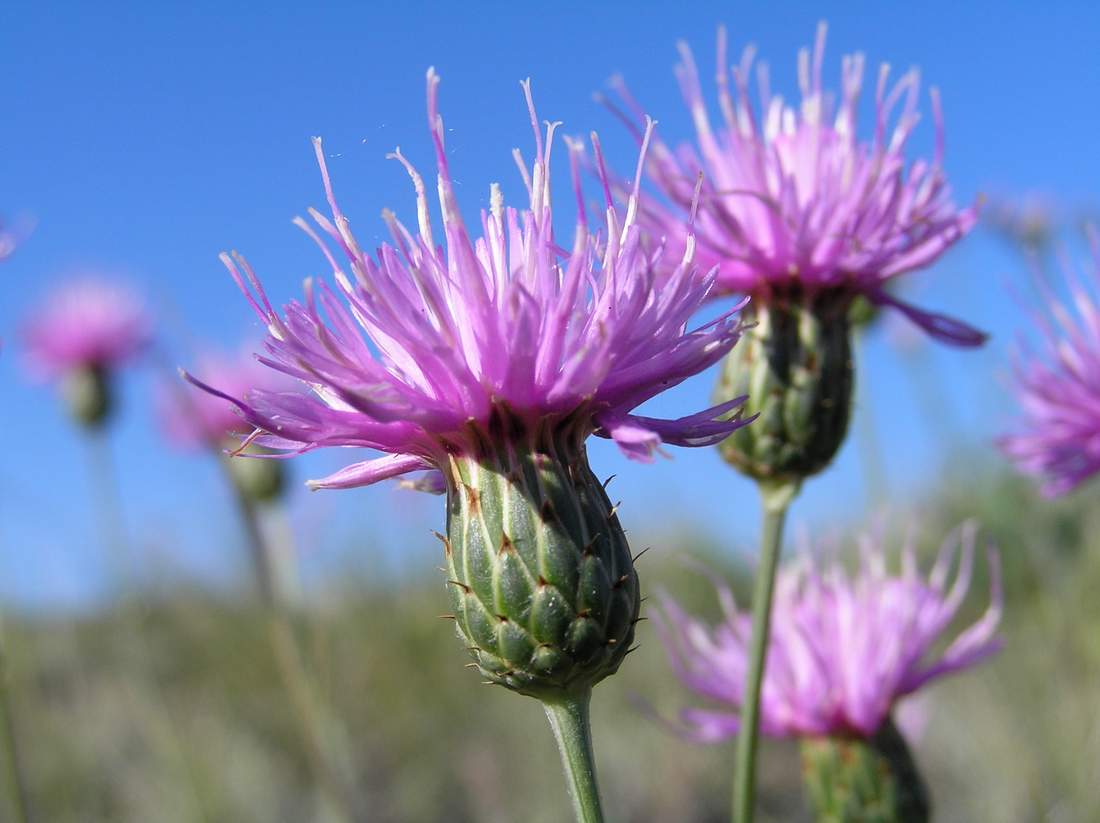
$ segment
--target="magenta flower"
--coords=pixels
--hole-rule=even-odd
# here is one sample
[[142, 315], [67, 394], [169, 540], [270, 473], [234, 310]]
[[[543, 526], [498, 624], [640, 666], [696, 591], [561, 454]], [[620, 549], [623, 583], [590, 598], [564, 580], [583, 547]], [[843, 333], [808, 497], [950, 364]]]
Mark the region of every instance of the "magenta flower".
[[[867, 297], [873, 304], [894, 306], [933, 335], [953, 344], [971, 346], [981, 344], [986, 336], [958, 321], [914, 308], [888, 292], [885, 286], [899, 275], [930, 265], [975, 225], [976, 207], [958, 209], [953, 205], [943, 168], [943, 127], [937, 90], [930, 93], [937, 134], [935, 156], [906, 165], [906, 144], [918, 121], [919, 77], [913, 69], [888, 89], [888, 67], [884, 65], [877, 76], [875, 124], [869, 140], [859, 138], [857, 115], [865, 63], [861, 53], [843, 58], [839, 97], [825, 90], [822, 81], [826, 27], [821, 23], [813, 53], [803, 49], [798, 59], [802, 104], [795, 109], [771, 93], [765, 65], [758, 68], [759, 106], [754, 108], [748, 88], [754, 52], [747, 48], [739, 65], [732, 68], [732, 92], [726, 72], [726, 34], [719, 29], [717, 87], [723, 124], [712, 128], [692, 53], [683, 43], [677, 75], [695, 127], [697, 144], [672, 148], [655, 138], [646, 172], [663, 197], [641, 195], [638, 222], [649, 236], [665, 244], [674, 262], [687, 244], [687, 219], [698, 182], [703, 187], [694, 230], [700, 272], [716, 267], [719, 291], [750, 294], [763, 300], [773, 293], [839, 291]], [[616, 112], [641, 140], [642, 110], [620, 78], [613, 83], [632, 114]]]
[[[996, 651], [1002, 644], [996, 633], [1003, 607], [998, 556], [990, 551], [991, 602], [984, 615], [939, 652], [940, 643], [962, 604], [971, 580], [976, 529], [967, 524], [945, 542], [927, 579], [919, 573], [911, 546], [903, 550], [900, 574], [888, 572], [883, 548], [877, 539], [864, 538], [859, 572], [850, 575], [839, 562], [822, 569], [806, 559], [781, 569], [777, 584], [770, 643], [761, 699], [761, 731], [773, 737], [848, 735], [871, 737], [889, 718], [896, 702], [938, 677], [970, 667]], [[738, 610], [727, 587], [717, 586], [725, 618], [714, 627], [688, 615], [665, 595], [656, 621], [674, 671], [691, 690], [721, 706], [716, 709], [686, 709], [681, 714], [682, 729], [693, 739], [709, 743], [737, 734], [750, 632], [750, 614]], [[951, 585], [947, 578], [958, 556], [958, 567]]]
[[[1039, 283], [1047, 308], [1046, 314], [1035, 312], [1034, 318], [1042, 336], [1038, 351], [1023, 343], [1016, 357], [1015, 374], [1023, 416], [1018, 432], [999, 438], [999, 446], [1023, 472], [1041, 477], [1043, 494], [1052, 497], [1069, 492], [1100, 471], [1100, 305], [1095, 292], [1067, 267], [1066, 276], [1069, 300], [1063, 299], [1044, 283]], [[1100, 280], [1100, 238], [1091, 233], [1093, 263], [1089, 279]]]
[[[224, 448], [227, 439], [246, 435], [253, 429], [243, 418], [237, 406], [221, 397], [206, 392], [196, 391], [189, 385], [175, 381], [162, 383], [157, 389], [156, 402], [158, 413], [166, 438], [182, 448]], [[235, 397], [247, 397], [252, 389], [263, 388], [271, 391], [292, 390], [295, 382], [259, 363], [251, 354], [233, 355], [207, 353], [197, 360], [197, 371], [225, 392]]]
[[[301, 218], [295, 222], [317, 242], [332, 269], [335, 286], [307, 281], [305, 302], [289, 302], [282, 315], [273, 308], [252, 269], [241, 255], [223, 255], [223, 260], [270, 332], [260, 361], [309, 385], [312, 395], [258, 389], [233, 400], [255, 431], [251, 440], [270, 449], [296, 453], [326, 446], [350, 446], [386, 452], [387, 456], [357, 463], [310, 485], [327, 488], [357, 487], [413, 471], [446, 467], [449, 455], [476, 453], [492, 421], [507, 418], [534, 432], [551, 427], [612, 438], [631, 457], [649, 461], [661, 443], [698, 446], [717, 443], [743, 421], [721, 419], [738, 406], [737, 399], [680, 420], [658, 420], [631, 413], [637, 405], [717, 362], [738, 340], [740, 326], [730, 313], [691, 331], [685, 325], [710, 291], [714, 278], [696, 276], [689, 239], [683, 259], [668, 275], [658, 275], [642, 245], [634, 201], [624, 217], [612, 207], [607, 184], [606, 234], [592, 234], [586, 221], [579, 188], [580, 142], [567, 140], [580, 213], [571, 249], [560, 246], [553, 232], [549, 180], [550, 153], [557, 124], [549, 125], [544, 142], [525, 83], [537, 151], [532, 169], [521, 168], [531, 207], [521, 210], [506, 206], [499, 185], [491, 186], [490, 209], [481, 213], [481, 236], [471, 236], [462, 219], [444, 146], [444, 129], [437, 107], [438, 76], [428, 73], [428, 118], [436, 155], [443, 242], [436, 239], [423, 179], [398, 149], [392, 156], [406, 168], [416, 192], [418, 227], [411, 232], [388, 211], [383, 215], [393, 239], [368, 254], [359, 244], [335, 199], [319, 138], [314, 142], [332, 217], [309, 210], [318, 232]], [[233, 393], [198, 384], [227, 399]]]
[[151, 340], [152, 324], [145, 305], [136, 294], [120, 284], [99, 279], [82, 279], [59, 285], [27, 320], [23, 332], [28, 364], [34, 376], [53, 379], [78, 370], [89, 370], [107, 373], [129, 362], [147, 346]]

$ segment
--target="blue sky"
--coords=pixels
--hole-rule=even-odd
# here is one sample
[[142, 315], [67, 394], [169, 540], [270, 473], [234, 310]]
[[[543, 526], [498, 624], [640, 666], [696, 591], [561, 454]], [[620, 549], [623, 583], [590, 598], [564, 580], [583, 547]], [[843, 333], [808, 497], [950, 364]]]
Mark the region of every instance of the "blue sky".
[[[1093, 54], [1100, 35], [1100, 10], [1087, 4], [1031, 4], [694, 3], [670, 13], [656, 4], [485, 4], [191, 3], [172, 9], [152, 4], [15, 2], [0, 6], [0, 211], [36, 219], [35, 233], [0, 272], [0, 378], [5, 445], [0, 455], [0, 596], [31, 604], [81, 600], [101, 589], [104, 574], [85, 445], [68, 426], [49, 390], [26, 383], [20, 367], [17, 329], [23, 313], [66, 273], [89, 268], [119, 275], [146, 291], [162, 319], [161, 337], [170, 361], [183, 363], [200, 342], [234, 347], [260, 330], [216, 258], [229, 247], [246, 253], [278, 302], [299, 294], [302, 277], [324, 273], [323, 259], [289, 220], [323, 198], [308, 137], [322, 134], [341, 201], [365, 243], [382, 237], [381, 208], [414, 219], [408, 178], [385, 154], [397, 145], [425, 170], [432, 163], [424, 116], [424, 71], [433, 64], [443, 76], [442, 104], [460, 197], [471, 211], [487, 201], [488, 183], [499, 180], [514, 199], [521, 190], [509, 151], [531, 141], [518, 81], [532, 76], [540, 116], [564, 121], [567, 133], [598, 130], [616, 166], [633, 167], [632, 142], [591, 96], [611, 74], [622, 71], [671, 140], [687, 135], [689, 126], [671, 71], [677, 38], [687, 38], [709, 77], [716, 25], [726, 23], [734, 53], [752, 41], [772, 69], [773, 87], [794, 96], [796, 49], [811, 42], [818, 19], [830, 21], [826, 75], [835, 85], [841, 54], [862, 49], [872, 67], [886, 59], [900, 71], [914, 64], [942, 91], [948, 134], [947, 166], [958, 198], [1046, 191], [1073, 209], [1090, 207], [1100, 189], [1100, 156], [1091, 137], [1100, 132], [1100, 65]], [[923, 346], [907, 361], [881, 332], [871, 340], [861, 364], [857, 428], [873, 416], [894, 503], [938, 477], [949, 429], [985, 443], [1011, 419], [1012, 403], [1004, 383], [1010, 337], [1023, 320], [1003, 285], [1021, 274], [1019, 264], [992, 235], [978, 231], [930, 271], [914, 276], [907, 293], [923, 306], [955, 314], [995, 333], [994, 341], [979, 354]], [[164, 448], [147, 398], [154, 368], [128, 374], [112, 445], [134, 547], [157, 567], [223, 577], [240, 555], [236, 529], [211, 462]], [[753, 488], [726, 469], [711, 450], [676, 450], [675, 458], [649, 467], [630, 464], [601, 442], [591, 450], [598, 474], [614, 473], [627, 527], [650, 534], [684, 522], [737, 550], [751, 545], [758, 517]], [[290, 508], [306, 566], [315, 570], [343, 562], [385, 562], [387, 569], [433, 568], [437, 548], [427, 532], [443, 523], [440, 502], [386, 487], [339, 493], [296, 493]], [[809, 483], [795, 519], [816, 529], [859, 510], [868, 496], [855, 435], [832, 471]], [[653, 413], [694, 411], [708, 399], [713, 377], [705, 374], [655, 403]], [[327, 471], [357, 457], [330, 452], [295, 464], [298, 480]], [[931, 127], [924, 123], [914, 147], [929, 148]]]

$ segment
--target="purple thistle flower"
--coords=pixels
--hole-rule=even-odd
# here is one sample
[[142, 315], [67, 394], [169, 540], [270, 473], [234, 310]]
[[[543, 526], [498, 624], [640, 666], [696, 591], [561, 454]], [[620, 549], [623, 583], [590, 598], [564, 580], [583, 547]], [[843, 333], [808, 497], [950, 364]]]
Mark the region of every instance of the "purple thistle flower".
[[[693, 231], [700, 271], [717, 267], [717, 292], [745, 293], [766, 301], [773, 293], [839, 291], [897, 308], [938, 339], [966, 347], [982, 344], [985, 335], [956, 320], [916, 309], [887, 292], [887, 284], [899, 275], [930, 265], [975, 226], [976, 207], [955, 208], [942, 166], [944, 143], [938, 90], [930, 92], [937, 139], [933, 160], [920, 159], [906, 167], [905, 145], [918, 122], [919, 76], [911, 69], [888, 90], [888, 67], [883, 65], [877, 78], [875, 126], [869, 142], [858, 137], [857, 112], [865, 65], [862, 53], [843, 58], [840, 98], [822, 88], [826, 26], [820, 24], [813, 54], [804, 48], [798, 57], [802, 103], [796, 110], [771, 93], [766, 65], [758, 67], [759, 107], [754, 109], [748, 88], [755, 50], [747, 47], [739, 65], [732, 68], [732, 91], [726, 71], [726, 33], [719, 29], [717, 52], [718, 99], [724, 123], [716, 131], [711, 125], [693, 55], [683, 42], [676, 72], [695, 127], [697, 143], [673, 149], [655, 137], [646, 170], [664, 199], [641, 194], [638, 221], [647, 234], [664, 245], [674, 261], [687, 243], [687, 220], [699, 182], [703, 188]], [[643, 111], [620, 77], [612, 83], [631, 113], [613, 109], [641, 141]]]
[[[252, 428], [244, 421], [235, 405], [221, 397], [194, 389], [177, 381], [165, 382], [157, 387], [156, 401], [157, 413], [167, 440], [182, 448], [224, 448], [227, 439], [244, 437]], [[273, 391], [292, 389], [294, 381], [264, 366], [249, 354], [231, 356], [223, 353], [206, 353], [197, 360], [197, 370], [227, 393], [234, 396], [243, 396], [255, 387]]]
[[88, 278], [59, 285], [28, 318], [23, 330], [28, 366], [34, 376], [48, 380], [81, 370], [109, 373], [129, 362], [151, 342], [152, 322], [143, 301], [131, 290], [118, 283]]
[[[761, 699], [761, 732], [774, 737], [849, 735], [872, 737], [889, 718], [895, 703], [937, 677], [968, 668], [998, 650], [1002, 643], [996, 634], [1003, 606], [998, 555], [990, 550], [991, 603], [982, 617], [959, 635], [939, 654], [934, 651], [964, 601], [971, 579], [976, 529], [968, 523], [946, 540], [927, 579], [919, 573], [911, 545], [903, 549], [901, 573], [888, 573], [881, 541], [868, 537], [861, 542], [861, 561], [857, 574], [850, 574], [838, 563], [820, 569], [807, 559], [786, 566], [777, 579], [771, 636]], [[692, 691], [721, 705], [722, 709], [685, 709], [680, 716], [683, 732], [702, 743], [718, 741], [737, 734], [751, 626], [750, 613], [739, 611], [727, 586], [717, 585], [724, 621], [713, 627], [685, 613], [673, 600], [663, 595], [656, 623], [675, 673]], [[949, 571], [959, 557], [954, 581], [948, 585]]]
[[[590, 232], [579, 189], [581, 143], [566, 138], [579, 210], [571, 249], [560, 246], [553, 233], [549, 183], [550, 153], [558, 123], [550, 124], [542, 139], [527, 82], [524, 86], [535, 136], [536, 156], [531, 171], [519, 163], [531, 208], [505, 208], [500, 186], [491, 186], [490, 209], [481, 213], [481, 237], [471, 236], [461, 217], [444, 144], [444, 127], [437, 109], [438, 78], [433, 69], [427, 77], [428, 119], [435, 149], [444, 243], [437, 243], [423, 178], [397, 149], [392, 155], [407, 170], [416, 193], [418, 226], [412, 233], [388, 211], [383, 215], [393, 239], [370, 254], [361, 248], [336, 201], [319, 138], [314, 144], [332, 217], [310, 210], [315, 228], [300, 217], [294, 222], [317, 242], [332, 269], [336, 287], [307, 280], [305, 302], [290, 302], [280, 316], [248, 263], [240, 254], [223, 255], [224, 263], [270, 332], [260, 362], [309, 384], [312, 395], [256, 389], [233, 401], [255, 431], [249, 440], [278, 451], [298, 453], [325, 446], [351, 446], [387, 452], [387, 456], [357, 463], [311, 485], [316, 488], [352, 488], [418, 470], [445, 467], [449, 455], [473, 453], [493, 419], [517, 419], [534, 429], [548, 426], [611, 437], [629, 457], [649, 461], [661, 443], [695, 446], [715, 444], [744, 421], [723, 419], [742, 402], [736, 399], [679, 420], [658, 420], [630, 413], [637, 405], [719, 361], [738, 339], [739, 326], [732, 312], [689, 332], [685, 324], [711, 291], [713, 277], [696, 277], [690, 239], [680, 263], [666, 274], [656, 270], [641, 241], [635, 192], [624, 217], [612, 207], [607, 179], [606, 233]], [[193, 382], [221, 397], [231, 393]], [[641, 156], [652, 130], [648, 123]]]
[[[1045, 282], [1037, 279], [1047, 311], [1032, 313], [1041, 335], [1041, 344], [1037, 350], [1024, 343], [1019, 346], [1014, 369], [1023, 415], [1018, 432], [999, 438], [999, 447], [1023, 472], [1042, 478], [1042, 491], [1048, 498], [1068, 493], [1100, 471], [1100, 306], [1094, 286], [1090, 289], [1069, 266], [1064, 266], [1070, 300], [1063, 299]], [[1100, 279], [1100, 237], [1090, 231], [1093, 259], [1090, 279]]]

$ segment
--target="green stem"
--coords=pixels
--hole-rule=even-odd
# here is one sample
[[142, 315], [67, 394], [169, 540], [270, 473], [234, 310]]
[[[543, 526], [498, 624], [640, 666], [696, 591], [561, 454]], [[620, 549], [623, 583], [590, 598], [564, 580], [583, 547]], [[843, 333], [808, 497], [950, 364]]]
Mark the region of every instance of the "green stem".
[[308, 752], [313, 770], [336, 816], [343, 821], [357, 821], [357, 803], [348, 771], [349, 758], [336, 738], [335, 723], [321, 699], [301, 653], [292, 625], [281, 600], [273, 556], [262, 529], [256, 504], [241, 491], [227, 470], [227, 478], [234, 489], [234, 496], [246, 535], [256, 584], [279, 677], [283, 688], [297, 717], [300, 734]]
[[575, 813], [578, 823], [600, 823], [604, 820], [598, 791], [590, 725], [590, 690], [580, 694], [542, 703], [557, 742]]
[[752, 608], [752, 632], [749, 663], [741, 710], [741, 724], [737, 742], [733, 799], [733, 820], [737, 823], [752, 823], [754, 809], [756, 756], [759, 733], [760, 700], [770, 631], [771, 606], [785, 520], [788, 509], [799, 488], [798, 480], [774, 484], [760, 483], [763, 508], [763, 523], [760, 554], [754, 589]]
[[19, 743], [9, 684], [7, 660], [3, 647], [0, 646], [0, 719], [0, 734], [3, 738], [4, 756], [6, 767], [7, 793], [13, 799], [16, 815], [14, 819], [18, 823], [30, 823], [31, 817], [26, 782], [19, 750]]

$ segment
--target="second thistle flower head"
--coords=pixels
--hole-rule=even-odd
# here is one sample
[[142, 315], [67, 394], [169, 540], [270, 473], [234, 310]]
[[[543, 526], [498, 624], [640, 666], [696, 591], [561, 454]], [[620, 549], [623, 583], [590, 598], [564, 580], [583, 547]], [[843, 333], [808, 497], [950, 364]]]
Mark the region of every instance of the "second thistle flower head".
[[1023, 472], [1041, 477], [1043, 493], [1052, 497], [1067, 493], [1100, 472], [1100, 301], [1095, 294], [1100, 277], [1100, 238], [1094, 230], [1090, 235], [1092, 258], [1089, 275], [1091, 286], [1068, 269], [1065, 274], [1067, 293], [1061, 296], [1050, 284], [1040, 282], [1046, 310], [1034, 312], [1041, 339], [1038, 349], [1024, 345], [1018, 351], [1015, 374], [1024, 417], [1016, 432], [1000, 438], [999, 445]]
[[[885, 552], [877, 539], [864, 538], [858, 572], [851, 574], [838, 564], [818, 568], [807, 559], [782, 569], [777, 582], [771, 635], [761, 701], [761, 732], [774, 737], [872, 737], [888, 722], [896, 702], [936, 678], [972, 666], [1001, 647], [996, 633], [1003, 608], [998, 557], [990, 551], [991, 603], [983, 616], [937, 653], [968, 592], [973, 568], [975, 529], [968, 524], [945, 542], [929, 575], [919, 573], [912, 546], [904, 548], [900, 573], [888, 572]], [[686, 733], [706, 743], [737, 734], [751, 628], [751, 614], [738, 610], [727, 587], [718, 587], [725, 620], [713, 627], [687, 614], [665, 596], [657, 622], [674, 670], [689, 689], [717, 704], [717, 709], [688, 709], [681, 714]], [[957, 559], [954, 581], [948, 581]]]
[[[934, 157], [907, 164], [907, 143], [919, 120], [919, 76], [914, 69], [889, 86], [889, 66], [880, 68], [875, 93], [875, 121], [868, 140], [859, 135], [857, 112], [864, 79], [864, 57], [860, 53], [843, 58], [840, 94], [827, 91], [822, 83], [826, 26], [821, 23], [813, 51], [802, 50], [798, 63], [802, 100], [796, 108], [772, 93], [765, 65], [758, 68], [759, 106], [754, 106], [749, 89], [755, 52], [749, 47], [736, 67], [727, 69], [725, 30], [719, 30], [716, 78], [722, 123], [712, 126], [692, 51], [683, 43], [677, 75], [695, 127], [697, 143], [673, 149], [655, 138], [647, 170], [664, 199], [642, 195], [638, 220], [648, 234], [667, 243], [674, 260], [686, 242], [685, 217], [692, 208], [694, 187], [703, 177], [694, 232], [700, 270], [717, 267], [720, 290], [751, 294], [767, 303], [771, 297], [834, 292], [851, 299], [862, 294], [873, 304], [895, 306], [933, 335], [957, 345], [980, 345], [985, 336], [960, 322], [903, 304], [885, 290], [896, 276], [930, 265], [975, 226], [976, 207], [958, 209], [952, 202], [943, 166], [943, 130], [938, 91], [930, 92], [937, 140]], [[634, 116], [622, 114], [640, 139], [638, 120], [642, 110], [619, 79], [617, 89]]]

